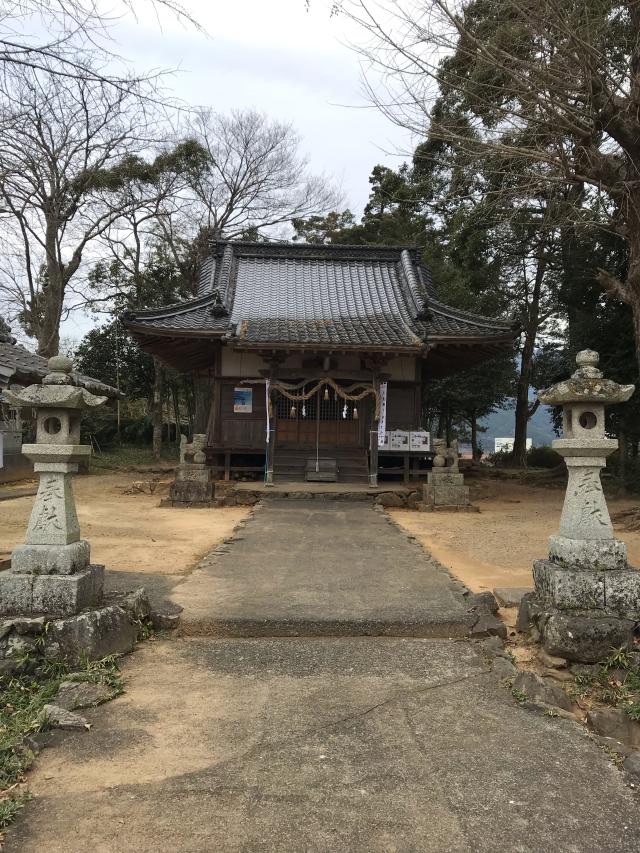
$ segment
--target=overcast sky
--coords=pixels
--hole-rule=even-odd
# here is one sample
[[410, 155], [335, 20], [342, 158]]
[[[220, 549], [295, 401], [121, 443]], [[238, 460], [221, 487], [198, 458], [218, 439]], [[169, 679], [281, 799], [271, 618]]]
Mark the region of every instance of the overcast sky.
[[[168, 82], [176, 95], [191, 105], [205, 105], [222, 112], [235, 108], [256, 108], [277, 119], [292, 122], [302, 137], [302, 149], [308, 156], [311, 170], [335, 178], [343, 190], [346, 206], [359, 216], [369, 196], [368, 176], [376, 163], [397, 166], [412, 146], [409, 137], [368, 104], [362, 90], [358, 55], [347, 46], [359, 35], [344, 17], [330, 15], [330, 0], [312, 0], [309, 11], [301, 0], [183, 0], [205, 31], [201, 33], [165, 15], [159, 23], [148, 7], [136, 5], [138, 24], [129, 19], [111, 28], [117, 51], [138, 71], [154, 69], [179, 69]], [[79, 339], [95, 322], [78, 312], [63, 324], [63, 337]]]

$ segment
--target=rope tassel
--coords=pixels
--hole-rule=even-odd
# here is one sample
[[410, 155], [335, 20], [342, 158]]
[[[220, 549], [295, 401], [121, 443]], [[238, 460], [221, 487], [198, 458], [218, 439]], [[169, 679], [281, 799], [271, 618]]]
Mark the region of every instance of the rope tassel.
[[[365, 388], [359, 393], [350, 393], [356, 389], [363, 387], [361, 383], [355, 383], [343, 389], [332, 378], [328, 377], [317, 382], [309, 391], [301, 393], [293, 393], [303, 388], [308, 383], [304, 382], [297, 385], [286, 385], [276, 382], [271, 382], [271, 388], [293, 402], [306, 402], [322, 388], [325, 387], [325, 401], [328, 397], [329, 387], [333, 388], [337, 396], [345, 401], [345, 410], [347, 412], [346, 401], [357, 403], [367, 396], [373, 396], [375, 401], [375, 419], [378, 420], [380, 416], [380, 397], [378, 392], [374, 387]], [[291, 410], [291, 416], [295, 418], [296, 408], [293, 404]], [[355, 409], [353, 417], [357, 419], [357, 409]]]

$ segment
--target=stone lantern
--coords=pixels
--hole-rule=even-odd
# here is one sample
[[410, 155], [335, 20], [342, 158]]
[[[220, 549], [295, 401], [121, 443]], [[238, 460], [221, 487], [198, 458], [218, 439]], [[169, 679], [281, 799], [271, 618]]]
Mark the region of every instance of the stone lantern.
[[560, 405], [563, 409], [563, 438], [553, 441], [553, 447], [565, 460], [568, 471], [568, 481], [558, 534], [549, 538], [549, 560], [534, 561], [535, 592], [525, 600], [520, 616], [519, 626], [535, 624], [547, 651], [573, 660], [594, 661], [606, 656], [611, 648], [630, 644], [635, 620], [640, 619], [640, 572], [627, 566], [627, 545], [615, 538], [600, 479], [600, 472], [606, 463], [606, 459], [618, 446], [618, 441], [605, 436], [605, 405], [627, 402], [634, 391], [634, 385], [623, 386], [604, 378], [598, 367], [599, 353], [585, 349], [575, 357], [578, 368], [571, 377], [538, 394], [540, 401], [548, 405]]
[[34, 470], [39, 476], [39, 487], [23, 544], [13, 549], [10, 571], [0, 574], [0, 613], [7, 615], [45, 614], [55, 616], [69, 616], [101, 602], [104, 570], [102, 566], [90, 565], [90, 547], [88, 542], [81, 539], [71, 480], [80, 462], [89, 458], [91, 447], [80, 444], [80, 419], [82, 410], [105, 404], [107, 398], [96, 396], [74, 384], [71, 375], [72, 361], [64, 356], [55, 356], [48, 361], [49, 371], [40, 385], [32, 385], [20, 391], [4, 391], [2, 399], [15, 409], [33, 409], [36, 413], [36, 443], [23, 445], [22, 451], [34, 464]]

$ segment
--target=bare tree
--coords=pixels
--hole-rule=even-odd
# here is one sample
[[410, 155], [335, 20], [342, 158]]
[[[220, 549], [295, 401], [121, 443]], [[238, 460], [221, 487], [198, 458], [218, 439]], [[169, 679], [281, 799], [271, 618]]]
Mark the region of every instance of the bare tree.
[[[53, 76], [43, 72], [22, 70], [13, 76], [0, 107], [0, 222], [6, 248], [2, 292], [20, 318], [25, 329], [38, 340], [38, 351], [46, 356], [58, 352], [59, 330], [69, 284], [80, 268], [83, 258], [95, 241], [110, 230], [117, 221], [144, 202], [139, 196], [122, 191], [133, 178], [142, 173], [155, 195], [153, 167], [143, 160], [154, 134], [153, 118], [132, 91], [126, 91], [98, 82]], [[22, 269], [16, 266], [15, 255], [22, 259]]]
[[300, 153], [300, 137], [290, 124], [271, 120], [264, 114], [251, 110], [223, 114], [201, 109], [183, 131], [202, 145], [209, 155], [204, 169], [194, 173], [191, 185], [199, 225], [206, 227], [209, 233], [232, 239], [242, 236], [256, 236], [290, 223], [292, 219], [327, 212], [340, 204], [340, 196], [326, 176], [314, 176], [309, 173], [307, 161]]
[[[122, 88], [138, 82], [133, 78], [115, 75], [96, 65], [96, 58], [113, 59], [109, 44], [111, 25], [127, 15], [136, 16], [134, 0], [116, 0], [107, 10], [93, 0], [3, 0], [0, 4], [0, 69], [19, 67], [41, 70], [62, 77], [98, 81]], [[158, 16], [165, 11], [199, 29], [194, 18], [178, 0], [144, 0], [144, 5], [156, 11]]]
[[504, 161], [512, 160], [529, 176], [531, 191], [545, 191], [555, 185], [579, 188], [565, 217], [568, 224], [590, 224], [584, 214], [585, 197], [598, 225], [621, 235], [626, 241], [630, 258], [625, 280], [600, 269], [599, 279], [610, 295], [630, 305], [634, 321], [638, 362], [640, 370], [640, 5], [636, 0], [488, 0], [342, 0], [340, 10], [358, 22], [368, 36], [359, 49], [381, 78], [369, 86], [370, 96], [391, 119], [423, 136], [427, 133], [478, 159], [495, 153]]

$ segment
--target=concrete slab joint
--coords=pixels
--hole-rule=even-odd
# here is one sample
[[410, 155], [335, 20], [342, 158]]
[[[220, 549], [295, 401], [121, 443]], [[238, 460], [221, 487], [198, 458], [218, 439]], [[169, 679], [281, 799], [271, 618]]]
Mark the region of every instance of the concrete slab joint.
[[608, 457], [617, 447], [617, 441], [605, 436], [605, 404], [626, 402], [635, 390], [633, 386], [622, 386], [604, 378], [598, 368], [599, 355], [588, 349], [577, 354], [577, 369], [571, 378], [539, 393], [540, 402], [563, 407], [563, 438], [553, 442], [553, 447], [566, 459], [568, 481], [558, 534], [549, 537], [549, 559], [535, 561], [533, 569], [534, 594], [523, 599], [518, 625], [519, 630], [535, 629], [546, 651], [575, 661], [595, 662], [606, 656], [612, 647], [631, 646], [634, 622], [640, 619], [640, 572], [628, 566], [626, 545], [615, 538], [600, 478], [600, 472]]

